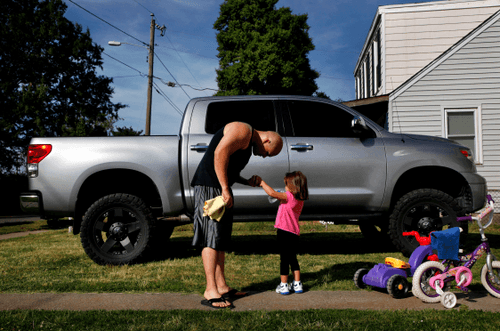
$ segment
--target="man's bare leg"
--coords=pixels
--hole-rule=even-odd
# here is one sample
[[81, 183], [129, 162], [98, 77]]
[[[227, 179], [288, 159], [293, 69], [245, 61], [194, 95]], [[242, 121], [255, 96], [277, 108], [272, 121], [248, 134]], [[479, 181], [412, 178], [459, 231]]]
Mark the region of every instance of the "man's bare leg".
[[227, 293], [230, 289], [226, 282], [225, 277], [224, 269], [225, 267], [225, 252], [223, 251], [219, 251], [218, 254], [218, 258], [216, 268], [215, 277], [217, 289], [220, 295]]
[[[221, 297], [220, 293], [218, 292], [216, 278], [220, 278], [221, 273], [223, 278], [223, 265], [221, 269], [218, 261], [220, 260], [220, 252], [208, 247], [204, 247], [202, 251], [202, 259], [204, 267], [206, 278], [206, 289], [204, 293], [204, 297], [208, 300]], [[231, 304], [227, 302], [217, 302], [212, 305], [219, 307], [226, 307]], [[225, 279], [224, 282], [225, 285]]]

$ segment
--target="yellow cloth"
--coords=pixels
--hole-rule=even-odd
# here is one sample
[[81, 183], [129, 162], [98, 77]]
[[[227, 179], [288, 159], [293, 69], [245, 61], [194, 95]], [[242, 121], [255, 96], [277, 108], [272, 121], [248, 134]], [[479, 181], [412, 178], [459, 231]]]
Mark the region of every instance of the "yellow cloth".
[[204, 211], [203, 216], [209, 216], [211, 220], [212, 219], [216, 221], [220, 221], [225, 211], [225, 207], [226, 203], [224, 201], [222, 196], [220, 196], [216, 197], [216, 198], [205, 201], [204, 205], [203, 210]]

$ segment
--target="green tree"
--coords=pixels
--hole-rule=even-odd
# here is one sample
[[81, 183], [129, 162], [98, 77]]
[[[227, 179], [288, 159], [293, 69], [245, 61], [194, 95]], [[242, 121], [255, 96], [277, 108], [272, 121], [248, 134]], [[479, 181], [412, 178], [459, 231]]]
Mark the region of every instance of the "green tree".
[[324, 92], [316, 92], [312, 95], [319, 98], [323, 98], [331, 100], [331, 98]]
[[110, 99], [113, 92], [111, 85], [112, 79], [97, 74], [97, 68], [102, 68], [102, 54], [103, 48], [93, 43], [89, 31], [82, 32], [82, 27], [69, 21], [63, 15], [68, 7], [60, 0], [7, 0], [0, 3], [0, 85], [0, 129], [0, 173], [9, 172], [19, 167], [30, 138], [40, 136], [85, 136], [106, 135], [118, 118], [118, 112], [125, 105], [112, 103]]
[[312, 95], [318, 88], [314, 80], [319, 77], [319, 73], [311, 68], [307, 54], [315, 48], [308, 34], [307, 14], [295, 15], [286, 7], [276, 9], [277, 0], [225, 0], [220, 7], [220, 15], [213, 26], [217, 31], [219, 67], [216, 71], [219, 90], [218, 95], [284, 94], [299, 95]]

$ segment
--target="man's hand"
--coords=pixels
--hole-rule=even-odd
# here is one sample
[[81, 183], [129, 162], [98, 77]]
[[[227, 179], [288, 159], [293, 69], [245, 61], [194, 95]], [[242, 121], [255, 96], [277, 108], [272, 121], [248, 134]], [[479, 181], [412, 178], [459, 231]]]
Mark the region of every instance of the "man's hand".
[[248, 181], [249, 185], [253, 187], [259, 187], [262, 180], [260, 176], [254, 175]]
[[222, 196], [227, 208], [232, 208], [233, 204], [233, 199], [231, 190], [228, 188], [222, 190]]

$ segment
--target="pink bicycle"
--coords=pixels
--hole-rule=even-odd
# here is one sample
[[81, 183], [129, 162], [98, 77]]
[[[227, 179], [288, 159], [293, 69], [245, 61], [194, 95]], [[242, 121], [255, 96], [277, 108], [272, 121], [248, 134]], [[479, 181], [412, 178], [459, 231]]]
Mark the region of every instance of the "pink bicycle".
[[[440, 262], [431, 261], [425, 262], [418, 267], [413, 276], [412, 294], [425, 302], [436, 303], [440, 301], [447, 308], [453, 308], [456, 304], [457, 300], [455, 294], [448, 291], [451, 282], [455, 281], [459, 289], [465, 292], [468, 292], [467, 286], [471, 283], [473, 275], [471, 269], [478, 259], [486, 254], [486, 263], [481, 270], [481, 281], [486, 290], [496, 298], [500, 298], [500, 263], [492, 253], [490, 247], [488, 240], [483, 231], [492, 223], [493, 219], [494, 202], [488, 194], [488, 202], [486, 206], [479, 211], [479, 215], [474, 217], [470, 216], [458, 217], [457, 221], [476, 221], [479, 227], [482, 243], [475, 249], [473, 253], [459, 256], [459, 260], [444, 260]], [[486, 216], [490, 216], [488, 222], [483, 226], [482, 221]]]

